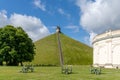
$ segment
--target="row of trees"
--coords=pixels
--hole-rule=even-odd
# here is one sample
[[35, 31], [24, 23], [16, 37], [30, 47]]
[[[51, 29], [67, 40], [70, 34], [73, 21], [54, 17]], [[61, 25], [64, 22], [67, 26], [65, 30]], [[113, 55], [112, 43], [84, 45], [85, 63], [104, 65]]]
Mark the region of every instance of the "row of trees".
[[20, 27], [15, 28], [14, 26], [8, 25], [2, 28], [0, 28], [0, 65], [3, 65], [3, 62], [6, 62], [6, 65], [12, 65], [17, 66], [20, 62], [21, 64], [22, 66], [23, 64], [22, 65], [23, 62], [32, 61], [34, 58], [35, 53], [34, 50], [34, 45], [32, 41], [24, 30]]

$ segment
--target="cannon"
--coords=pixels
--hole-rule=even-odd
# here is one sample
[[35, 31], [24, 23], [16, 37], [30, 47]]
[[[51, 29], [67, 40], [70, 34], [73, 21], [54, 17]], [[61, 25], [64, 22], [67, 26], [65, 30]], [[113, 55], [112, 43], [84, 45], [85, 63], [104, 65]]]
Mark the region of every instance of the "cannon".
[[33, 72], [34, 71], [34, 67], [31, 65], [24, 65], [22, 68], [23, 69], [19, 72], [27, 73], [28, 72]]
[[72, 66], [66, 66], [62, 67], [62, 71], [61, 69], [62, 73], [63, 74], [71, 74], [72, 72]]
[[91, 75], [92, 74], [96, 74], [97, 75], [101, 74], [101, 67], [97, 68], [95, 67], [91, 67], [90, 70]]

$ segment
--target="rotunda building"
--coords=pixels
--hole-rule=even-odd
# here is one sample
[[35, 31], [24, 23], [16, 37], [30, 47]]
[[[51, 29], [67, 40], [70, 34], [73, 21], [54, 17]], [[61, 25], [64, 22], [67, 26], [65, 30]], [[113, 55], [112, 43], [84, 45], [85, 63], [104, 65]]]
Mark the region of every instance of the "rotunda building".
[[120, 30], [116, 30], [114, 31], [109, 31], [105, 33], [101, 34], [98, 35], [94, 37], [93, 41], [92, 45], [93, 43], [93, 66], [97, 67], [99, 66], [107, 68], [120, 68]]

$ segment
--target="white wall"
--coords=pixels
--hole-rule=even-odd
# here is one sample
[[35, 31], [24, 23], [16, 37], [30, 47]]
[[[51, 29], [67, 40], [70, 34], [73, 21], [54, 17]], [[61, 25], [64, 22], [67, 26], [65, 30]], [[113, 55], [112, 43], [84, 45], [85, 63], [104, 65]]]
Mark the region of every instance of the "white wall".
[[120, 67], [120, 30], [116, 30], [118, 31], [109, 31], [109, 32], [98, 35], [93, 39], [93, 65], [96, 66], [103, 66], [107, 68], [109, 68]]

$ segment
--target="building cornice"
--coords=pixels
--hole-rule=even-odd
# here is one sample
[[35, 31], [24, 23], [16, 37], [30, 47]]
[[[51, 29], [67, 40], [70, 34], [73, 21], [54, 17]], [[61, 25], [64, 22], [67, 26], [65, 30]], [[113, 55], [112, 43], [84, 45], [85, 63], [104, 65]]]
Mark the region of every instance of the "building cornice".
[[101, 34], [98, 35], [94, 37], [92, 44], [93, 44], [100, 41], [109, 39], [116, 38], [120, 37], [120, 30], [116, 30], [114, 31], [109, 31], [105, 33]]

